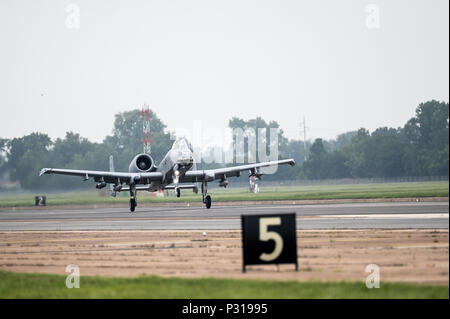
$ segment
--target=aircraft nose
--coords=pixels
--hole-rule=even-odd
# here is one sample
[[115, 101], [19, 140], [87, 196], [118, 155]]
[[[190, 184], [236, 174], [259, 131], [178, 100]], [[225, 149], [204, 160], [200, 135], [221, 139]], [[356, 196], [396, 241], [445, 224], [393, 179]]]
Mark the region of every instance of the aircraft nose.
[[187, 153], [182, 153], [180, 157], [179, 158], [178, 162], [181, 163], [186, 164], [193, 163], [193, 157], [191, 153], [189, 153], [185, 152]]

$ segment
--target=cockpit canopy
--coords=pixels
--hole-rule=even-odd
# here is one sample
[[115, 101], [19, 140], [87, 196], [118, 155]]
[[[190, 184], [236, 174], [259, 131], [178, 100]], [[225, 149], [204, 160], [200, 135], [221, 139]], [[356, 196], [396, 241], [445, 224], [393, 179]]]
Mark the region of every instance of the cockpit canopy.
[[191, 146], [190, 144], [185, 137], [178, 137], [174, 143], [173, 142], [172, 150], [177, 150], [181, 152], [187, 151], [191, 152], [193, 151]]

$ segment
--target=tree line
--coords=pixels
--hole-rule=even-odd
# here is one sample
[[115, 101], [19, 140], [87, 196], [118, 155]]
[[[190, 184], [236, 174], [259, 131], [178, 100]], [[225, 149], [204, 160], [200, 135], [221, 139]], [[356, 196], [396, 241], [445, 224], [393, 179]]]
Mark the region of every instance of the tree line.
[[[371, 132], [363, 128], [342, 134], [331, 140], [316, 139], [312, 142], [286, 138], [276, 121], [267, 122], [259, 117], [247, 121], [234, 117], [229, 122], [229, 128], [255, 129], [260, 128], [278, 128], [278, 146], [279, 158], [294, 158], [298, 165], [293, 167], [280, 166], [276, 175], [265, 175], [263, 179], [274, 180], [363, 178], [426, 176], [449, 176], [449, 104], [433, 100], [421, 104], [416, 108], [415, 116], [408, 120], [403, 127], [395, 128], [381, 127]], [[52, 167], [97, 170], [107, 170], [109, 166], [109, 154], [114, 156], [116, 170], [126, 171], [131, 158], [142, 151], [142, 122], [140, 110], [116, 113], [112, 134], [106, 137], [102, 143], [94, 143], [74, 132], [67, 132], [65, 138], [58, 138], [54, 141], [45, 133], [35, 133], [12, 139], [0, 139], [0, 176], [6, 176], [12, 181], [18, 181], [23, 189], [69, 189], [80, 188], [81, 183], [72, 177], [62, 176], [47, 176], [43, 178], [38, 177], [39, 170], [44, 167]], [[150, 121], [152, 158], [158, 163], [171, 147], [172, 141], [164, 123], [151, 111]], [[209, 164], [199, 163], [198, 168], [218, 167], [215, 163]], [[93, 187], [88, 183], [85, 187]]]
[[403, 127], [397, 128], [380, 127], [371, 133], [367, 130], [362, 128], [355, 132], [349, 132], [330, 143], [317, 138], [311, 146], [308, 159], [303, 165], [301, 175], [310, 179], [339, 178], [367, 178], [390, 177], [423, 176], [449, 176], [449, 104], [433, 100], [419, 105], [416, 109], [416, 114]]
[[[67, 132], [65, 138], [57, 138], [53, 142], [47, 134], [39, 133], [33, 133], [22, 137], [10, 139], [0, 139], [1, 154], [0, 163], [0, 175], [7, 175], [10, 181], [18, 181], [23, 189], [59, 189], [63, 190], [87, 187], [92, 187], [92, 183], [82, 183], [74, 177], [49, 175], [44, 178], [38, 176], [40, 169], [46, 167], [98, 170], [104, 171], [109, 169], [109, 155], [113, 155], [115, 168], [118, 171], [126, 171], [133, 156], [142, 152], [142, 122], [140, 109], [116, 114], [112, 134], [106, 137], [102, 143], [94, 143], [74, 132]], [[150, 121], [152, 141], [152, 157], [158, 163], [171, 147], [170, 134], [165, 132], [166, 127], [154, 112], [150, 111]]]

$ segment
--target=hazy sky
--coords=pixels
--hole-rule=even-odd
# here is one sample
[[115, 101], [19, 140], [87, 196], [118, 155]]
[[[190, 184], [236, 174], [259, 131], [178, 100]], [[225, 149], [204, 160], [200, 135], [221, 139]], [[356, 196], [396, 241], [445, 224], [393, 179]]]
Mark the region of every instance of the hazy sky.
[[[265, 120], [277, 120], [289, 138], [299, 138], [301, 117], [306, 116], [308, 138], [333, 138], [339, 133], [364, 127], [371, 130], [381, 126], [400, 127], [412, 116], [417, 104], [432, 99], [449, 101], [449, 0], [398, 1], [316, 1], [249, 1], [243, 0], [165, 1], [74, 1], [0, 0], [0, 137], [17, 137], [36, 131], [47, 133], [53, 138], [64, 136], [66, 131], [71, 130], [98, 143], [111, 132], [115, 113], [138, 108], [147, 103], [170, 129], [192, 128], [194, 119], [201, 121], [203, 127], [225, 128], [232, 115], [246, 119], [261, 115]], [[377, 4], [377, 11], [368, 4]]]

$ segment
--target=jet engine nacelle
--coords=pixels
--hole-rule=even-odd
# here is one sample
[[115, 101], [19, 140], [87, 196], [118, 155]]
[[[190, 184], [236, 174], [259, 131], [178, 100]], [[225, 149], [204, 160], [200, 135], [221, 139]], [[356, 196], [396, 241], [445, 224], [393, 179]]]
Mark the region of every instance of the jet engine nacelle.
[[152, 158], [149, 154], [142, 153], [137, 155], [136, 155], [131, 162], [129, 166], [129, 172], [139, 173], [144, 172], [149, 172], [153, 170], [154, 168], [154, 162]]

